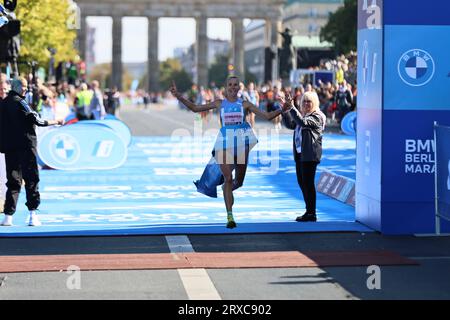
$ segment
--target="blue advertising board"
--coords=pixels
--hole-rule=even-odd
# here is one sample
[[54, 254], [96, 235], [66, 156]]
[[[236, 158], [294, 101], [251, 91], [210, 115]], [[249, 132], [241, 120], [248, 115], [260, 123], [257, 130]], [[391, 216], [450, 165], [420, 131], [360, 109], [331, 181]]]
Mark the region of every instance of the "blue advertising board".
[[106, 118], [102, 120], [90, 120], [80, 121], [73, 125], [89, 125], [87, 126], [95, 125], [99, 126], [97, 125], [103, 126], [109, 128], [122, 138], [122, 139], [127, 147], [131, 144], [131, 136], [132, 138], [131, 132], [128, 126], [123, 122], [117, 119], [106, 119]]
[[352, 111], [352, 112], [347, 113], [344, 117], [341, 122], [341, 129], [344, 133], [344, 134], [353, 136], [356, 135], [356, 130], [357, 126], [356, 121], [357, 115], [356, 111]]
[[68, 125], [45, 132], [39, 140], [38, 149], [38, 155], [40, 162], [51, 168], [61, 170], [73, 170], [96, 169], [108, 170], [119, 167], [126, 161], [128, 153], [127, 147], [120, 136], [110, 129], [106, 127], [93, 125], [87, 130], [85, 125]]
[[[385, 55], [384, 62], [385, 66], [384, 81], [384, 109], [391, 110], [448, 110], [450, 103], [450, 91], [448, 90], [450, 82], [450, 60], [448, 56], [448, 50], [443, 50], [446, 43], [445, 39], [450, 39], [450, 26], [396, 26], [385, 26]], [[414, 33], [414, 37], [409, 36]]]
[[381, 143], [382, 131], [382, 96], [383, 56], [383, 42], [382, 15], [383, 1], [372, 2], [365, 0], [358, 0], [358, 65], [357, 126], [356, 130], [357, 136], [356, 188], [355, 192], [356, 204], [356, 219], [374, 229], [380, 230], [381, 226], [380, 208], [381, 202], [381, 161], [382, 147]]
[[399, 201], [422, 202], [429, 202], [432, 206], [434, 199], [434, 182], [435, 162], [433, 134], [433, 123], [439, 119], [449, 119], [445, 122], [450, 125], [449, 112], [445, 111], [412, 110], [408, 111], [393, 111], [389, 110], [384, 112], [384, 127], [387, 133], [383, 139], [383, 148], [385, 151], [383, 155], [383, 190], [382, 194], [383, 200], [391, 202]]
[[[357, 153], [356, 214], [357, 220], [386, 234], [434, 233], [434, 174], [436, 169], [434, 155], [433, 125], [434, 121], [450, 125], [450, 61], [447, 53], [450, 49], [450, 43], [445, 40], [450, 38], [450, 20], [447, 15], [450, 10], [450, 1], [438, 0], [430, 2], [415, 0], [398, 0], [392, 1], [358, 0], [358, 108]], [[443, 223], [442, 230], [450, 230], [450, 223]], [[376, 59], [372, 56], [376, 51]]]

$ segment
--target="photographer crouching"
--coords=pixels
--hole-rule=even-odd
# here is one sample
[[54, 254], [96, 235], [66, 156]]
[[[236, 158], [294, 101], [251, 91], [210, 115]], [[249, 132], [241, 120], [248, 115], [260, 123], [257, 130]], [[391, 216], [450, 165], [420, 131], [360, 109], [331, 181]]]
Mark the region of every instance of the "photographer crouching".
[[37, 139], [35, 125], [40, 126], [63, 125], [65, 120], [42, 120], [38, 114], [29, 105], [25, 100], [28, 84], [25, 78], [19, 78], [13, 80], [11, 84], [11, 89], [6, 97], [2, 102], [0, 106], [1, 119], [0, 128], [0, 152], [5, 154], [7, 181], [7, 188], [6, 197], [4, 205], [4, 218], [1, 224], [3, 226], [11, 226], [21, 188], [22, 178], [25, 182], [26, 196], [27, 201], [26, 205], [29, 211], [29, 215], [28, 226], [37, 226], [41, 225], [36, 212], [40, 203], [40, 195], [38, 190], [39, 178], [39, 172], [37, 162]]

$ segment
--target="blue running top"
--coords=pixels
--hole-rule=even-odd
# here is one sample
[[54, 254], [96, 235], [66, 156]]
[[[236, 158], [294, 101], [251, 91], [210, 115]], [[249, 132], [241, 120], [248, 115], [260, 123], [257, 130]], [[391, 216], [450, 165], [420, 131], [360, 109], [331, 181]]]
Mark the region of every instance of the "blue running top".
[[221, 105], [220, 117], [222, 126], [238, 125], [244, 123], [244, 113], [243, 100], [239, 99], [235, 102], [231, 102], [226, 99], [223, 99]]

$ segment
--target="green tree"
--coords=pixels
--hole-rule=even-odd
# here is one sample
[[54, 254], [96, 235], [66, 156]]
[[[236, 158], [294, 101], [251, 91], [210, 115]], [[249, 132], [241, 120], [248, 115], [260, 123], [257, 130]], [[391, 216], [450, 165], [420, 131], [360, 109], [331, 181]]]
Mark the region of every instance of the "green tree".
[[64, 61], [75, 60], [77, 53], [74, 47], [74, 41], [76, 37], [76, 31], [69, 28], [68, 22], [70, 18], [69, 1], [65, 0], [19, 0], [16, 11], [17, 17], [21, 22], [21, 39], [20, 60], [31, 61], [37, 61], [39, 65], [47, 68], [50, 58], [50, 53], [47, 48], [52, 48], [56, 49], [55, 64]]
[[101, 87], [103, 88], [108, 87], [111, 80], [111, 64], [109, 63], [104, 63], [102, 64], [98, 64], [94, 66], [93, 66], [88, 75], [88, 81], [92, 81], [95, 80], [99, 81]]
[[[112, 69], [111, 63], [104, 63], [95, 65], [89, 73], [88, 77], [88, 81], [91, 82], [95, 80], [99, 81], [101, 88], [112, 88], [111, 67]], [[123, 70], [122, 79], [123, 90], [129, 90], [131, 86], [133, 80], [131, 75], [125, 67]]]
[[208, 74], [209, 82], [215, 82], [216, 85], [220, 87], [225, 85], [225, 81], [226, 81], [228, 75], [228, 71], [229, 57], [226, 55], [217, 55], [215, 61], [210, 67], [208, 71]]
[[336, 12], [330, 14], [328, 23], [320, 30], [320, 37], [322, 41], [324, 40], [334, 44], [335, 49], [338, 54], [347, 53], [352, 50], [356, 50], [357, 42], [357, 0], [344, 0], [344, 6], [339, 8]]
[[256, 76], [247, 69], [245, 71], [245, 81], [247, 84], [251, 82], [256, 83], [254, 84], [258, 84], [258, 80]]
[[173, 58], [169, 58], [160, 64], [160, 86], [161, 90], [167, 90], [170, 86], [173, 80], [176, 82], [178, 90], [181, 92], [187, 91], [192, 85], [192, 80], [189, 74], [183, 69], [179, 60]]
[[[177, 86], [177, 88], [181, 91], [179, 92], [184, 92], [190, 89], [193, 83], [191, 76], [183, 69], [175, 71], [172, 74], [172, 79], [176, 82]], [[162, 87], [162, 89], [166, 89], [169, 87]]]

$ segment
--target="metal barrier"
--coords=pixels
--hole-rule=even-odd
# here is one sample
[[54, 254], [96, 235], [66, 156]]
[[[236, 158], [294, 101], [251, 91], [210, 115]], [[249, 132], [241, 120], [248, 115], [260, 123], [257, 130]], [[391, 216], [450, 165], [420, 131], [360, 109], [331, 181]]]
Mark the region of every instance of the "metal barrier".
[[440, 235], [440, 228], [441, 218], [450, 221], [450, 127], [440, 125], [436, 122], [434, 122], [434, 132], [435, 154], [435, 208], [436, 230], [436, 234]]

